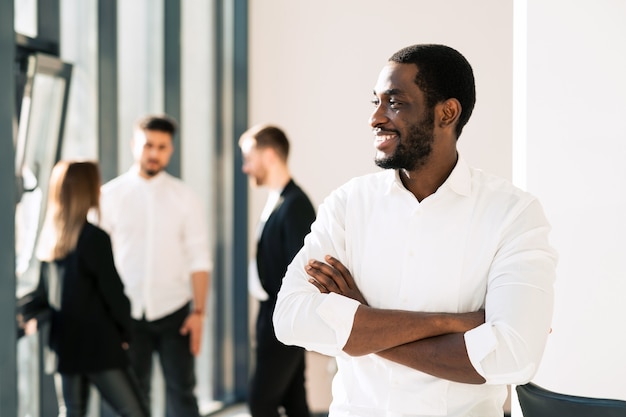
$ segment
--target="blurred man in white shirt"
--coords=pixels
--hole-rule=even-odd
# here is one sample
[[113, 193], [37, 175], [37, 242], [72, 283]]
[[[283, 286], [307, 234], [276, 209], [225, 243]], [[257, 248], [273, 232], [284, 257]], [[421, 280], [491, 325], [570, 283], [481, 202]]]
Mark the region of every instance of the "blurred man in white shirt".
[[211, 267], [205, 215], [201, 203], [191, 188], [165, 171], [173, 152], [173, 136], [176, 130], [176, 122], [167, 116], [147, 116], [137, 123], [131, 143], [135, 162], [131, 169], [103, 186], [101, 198], [101, 225], [111, 236], [116, 264], [131, 302], [134, 328], [134, 336], [129, 351], [132, 365], [138, 377], [141, 386], [149, 399], [153, 351], [158, 353], [166, 384], [166, 397], [167, 415], [171, 417], [185, 416], [194, 417], [199, 416], [195, 393], [195, 371], [194, 358], [200, 351]]

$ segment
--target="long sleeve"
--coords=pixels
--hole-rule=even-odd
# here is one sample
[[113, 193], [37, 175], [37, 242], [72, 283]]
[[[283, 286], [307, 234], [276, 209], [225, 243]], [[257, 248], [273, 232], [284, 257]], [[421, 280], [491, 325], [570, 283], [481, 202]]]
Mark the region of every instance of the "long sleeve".
[[466, 333], [465, 337], [467, 350], [475, 369], [491, 384], [525, 383], [531, 379], [538, 368], [550, 330], [553, 312], [555, 269], [557, 258], [556, 252], [548, 244], [549, 225], [537, 200], [533, 200], [528, 206], [523, 209], [503, 231], [502, 244], [498, 250], [491, 266], [485, 304], [486, 318], [485, 324]]
[[298, 345], [328, 355], [339, 355], [350, 333], [354, 315], [359, 302], [331, 294], [321, 294], [309, 281], [303, 267], [310, 258], [322, 259], [327, 254], [331, 254], [339, 259], [345, 260], [345, 233], [342, 215], [345, 208], [341, 200], [342, 192], [337, 192], [332, 195], [320, 206], [316, 220], [311, 227], [311, 233], [306, 237], [303, 249], [298, 253], [289, 266], [279, 293], [274, 318], [274, 324], [277, 338], [282, 342], [289, 345]]
[[90, 226], [91, 230], [80, 243], [84, 245], [81, 249], [81, 255], [90, 271], [96, 279], [96, 286], [101, 296], [108, 313], [115, 323], [122, 335], [123, 340], [129, 342], [131, 338], [131, 325], [130, 302], [124, 292], [124, 287], [115, 266], [110, 239], [107, 233], [100, 229]]
[[186, 203], [188, 205], [186, 214], [183, 219], [183, 231], [184, 235], [183, 239], [183, 243], [185, 247], [185, 253], [188, 259], [188, 267], [189, 271], [194, 272], [198, 271], [211, 272], [212, 266], [210, 255], [207, 230], [208, 230], [206, 219], [202, 206], [198, 198], [194, 195], [189, 193]]

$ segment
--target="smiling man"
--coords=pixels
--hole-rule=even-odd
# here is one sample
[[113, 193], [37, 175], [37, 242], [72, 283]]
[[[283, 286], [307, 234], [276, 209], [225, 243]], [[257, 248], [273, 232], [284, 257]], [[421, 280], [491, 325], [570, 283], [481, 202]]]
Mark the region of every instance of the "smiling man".
[[502, 179], [469, 166], [457, 150], [457, 141], [472, 112], [475, 101], [474, 75], [469, 62], [457, 51], [445, 45], [413, 45], [395, 53], [381, 71], [374, 89], [374, 110], [370, 118], [376, 152], [375, 163], [386, 170], [353, 179], [333, 192], [322, 204], [304, 246], [289, 267], [279, 293], [274, 318], [276, 336], [283, 342], [337, 357], [338, 370], [334, 382], [330, 417], [473, 416], [502, 417], [507, 385], [526, 383], [536, 373], [549, 332], [552, 316], [556, 255], [548, 240], [550, 226], [537, 199]]

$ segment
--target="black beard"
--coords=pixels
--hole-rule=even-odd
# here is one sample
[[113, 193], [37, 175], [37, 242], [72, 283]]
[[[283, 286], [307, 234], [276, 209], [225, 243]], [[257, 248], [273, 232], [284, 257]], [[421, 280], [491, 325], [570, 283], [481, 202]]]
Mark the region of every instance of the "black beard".
[[142, 171], [149, 177], [153, 177], [160, 173], [163, 169], [143, 169], [142, 167]]
[[432, 127], [433, 123], [432, 118], [410, 128], [406, 141], [402, 141], [400, 137], [396, 148], [393, 154], [387, 157], [374, 160], [377, 166], [384, 169], [402, 169], [410, 171], [414, 171], [424, 165], [432, 152], [432, 145], [434, 141], [433, 131]]

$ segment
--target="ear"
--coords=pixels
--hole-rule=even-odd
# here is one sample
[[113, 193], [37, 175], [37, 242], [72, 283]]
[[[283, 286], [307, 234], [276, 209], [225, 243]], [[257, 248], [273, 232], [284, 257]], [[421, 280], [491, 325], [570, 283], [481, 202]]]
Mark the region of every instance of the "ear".
[[451, 98], [446, 100], [442, 103], [440, 103], [439, 116], [439, 124], [440, 128], [455, 127], [456, 124], [460, 116], [462, 110], [460, 102], [456, 98]]
[[266, 149], [265, 147], [265, 153], [267, 156], [269, 162], [270, 160], [273, 164], [274, 163], [281, 158], [280, 157], [275, 149], [271, 147], [267, 147]]
[[276, 158], [276, 153], [274, 149], [270, 147], [266, 147], [259, 149], [261, 156], [261, 157], [265, 164], [271, 164]]

